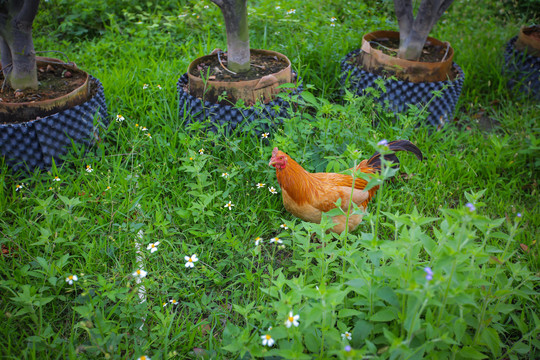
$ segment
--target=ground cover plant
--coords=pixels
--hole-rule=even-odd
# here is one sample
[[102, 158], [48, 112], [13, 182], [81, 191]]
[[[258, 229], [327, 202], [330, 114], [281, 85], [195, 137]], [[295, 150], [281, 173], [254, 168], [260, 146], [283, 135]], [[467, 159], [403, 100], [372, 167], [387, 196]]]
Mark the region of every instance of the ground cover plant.
[[[53, 32], [33, 38], [40, 49], [62, 50], [81, 67], [103, 80], [110, 113], [115, 115], [103, 139], [90, 149], [74, 148], [63, 164], [43, 173], [15, 174], [0, 164], [0, 345], [2, 357], [17, 359], [107, 358], [120, 359], [266, 358], [497, 359], [535, 359], [540, 355], [538, 211], [539, 106], [508, 92], [500, 71], [504, 44], [530, 14], [512, 12], [506, 1], [455, 1], [432, 33], [457, 47], [456, 60], [468, 75], [454, 122], [441, 131], [417, 125], [422, 108], [398, 117], [381, 111], [373, 101], [339, 92], [339, 59], [360, 44], [361, 34], [384, 25], [397, 30], [391, 2], [249, 2], [251, 46], [288, 53], [307, 90], [281, 126], [261, 135], [247, 128], [228, 137], [204, 131], [207, 124], [184, 125], [186, 119], [177, 110], [175, 83], [192, 59], [226, 44], [220, 11], [210, 1], [145, 3], [53, 0], [43, 3], [35, 24]], [[362, 224], [354, 232], [337, 236], [324, 233], [331, 223], [311, 224], [296, 220], [283, 209], [274, 170], [267, 165], [274, 145], [284, 150], [309, 171], [341, 171], [383, 149], [380, 140], [408, 139], [423, 150], [426, 160], [419, 163], [412, 155], [400, 154], [401, 167], [392, 180], [387, 179], [370, 206]], [[102, 17], [91, 17], [94, 2]]]

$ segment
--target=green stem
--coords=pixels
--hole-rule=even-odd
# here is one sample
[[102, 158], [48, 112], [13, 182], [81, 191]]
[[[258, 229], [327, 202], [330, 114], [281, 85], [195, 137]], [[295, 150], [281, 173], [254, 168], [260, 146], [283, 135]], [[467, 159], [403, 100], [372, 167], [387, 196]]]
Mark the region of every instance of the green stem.
[[[380, 220], [379, 221], [380, 216], [380, 212], [382, 201], [383, 186], [383, 182], [382, 181], [377, 192], [377, 206], [375, 223], [375, 227], [373, 233], [373, 240], [374, 244], [375, 244], [378, 238], [378, 228]], [[381, 153], [381, 169], [380, 174], [384, 174], [384, 157]]]
[[411, 340], [412, 341], [414, 325], [415, 325], [417, 319], [419, 319], [424, 309], [427, 304], [428, 300], [428, 298], [426, 298], [422, 304], [422, 305], [420, 309], [417, 313], [415, 317], [414, 317], [410, 327], [408, 337], [407, 344], [410, 344]]
[[[479, 335], [481, 331], [484, 327], [483, 323], [487, 307], [490, 301], [494, 285], [494, 282], [491, 282], [486, 295], [484, 298], [485, 299], [482, 308], [481, 314], [479, 318], [479, 322], [473, 340], [473, 344], [476, 344]], [[501, 264], [497, 263], [495, 274], [491, 277], [494, 279], [497, 277], [502, 264], [506, 261], [506, 254], [508, 250], [511, 241], [512, 241], [515, 234], [516, 226], [514, 226], [510, 231], [509, 237], [505, 247], [501, 256]]]
[[439, 313], [437, 323], [437, 327], [441, 326], [440, 322], [441, 322], [443, 312], [447, 301], [450, 285], [457, 265], [457, 261], [454, 259], [449, 279], [448, 279], [445, 290], [441, 307], [439, 309]]

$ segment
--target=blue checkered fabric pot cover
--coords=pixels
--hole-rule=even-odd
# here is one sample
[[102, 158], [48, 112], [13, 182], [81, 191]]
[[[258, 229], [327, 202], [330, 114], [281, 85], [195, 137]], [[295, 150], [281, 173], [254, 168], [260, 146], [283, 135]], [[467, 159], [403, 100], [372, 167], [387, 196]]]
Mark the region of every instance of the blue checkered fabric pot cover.
[[[225, 105], [213, 103], [206, 101], [204, 103], [198, 98], [191, 95], [183, 89], [188, 85], [188, 74], [186, 73], [180, 77], [177, 83], [177, 88], [179, 95], [179, 106], [180, 114], [187, 114], [186, 124], [194, 122], [202, 122], [208, 119], [213, 123], [224, 127], [225, 131], [229, 133], [234, 130], [245, 121], [244, 124], [263, 119], [267, 119], [271, 123], [278, 121], [280, 122], [279, 118], [286, 116], [289, 103], [279, 96], [272, 101], [257, 107], [253, 106], [245, 109], [241, 109], [230, 105]], [[303, 90], [301, 85], [290, 94], [294, 95], [299, 93]], [[216, 126], [210, 128], [211, 131], [216, 131]], [[269, 128], [263, 124], [260, 125], [266, 129]], [[297, 74], [293, 73], [293, 79]]]
[[[462, 70], [457, 64], [453, 63], [453, 68], [457, 73], [457, 77], [452, 81], [445, 81], [418, 83], [389, 79], [384, 82], [387, 92], [385, 93], [381, 91], [381, 95], [377, 101], [384, 105], [387, 100], [391, 111], [396, 112], [406, 112], [408, 109], [408, 105], [415, 105], [421, 108], [428, 104], [426, 111], [428, 112], [427, 121], [434, 126], [441, 126], [452, 120], [453, 113], [460, 95], [464, 81], [465, 76]], [[349, 61], [361, 52], [360, 48], [349, 53], [341, 62], [341, 83], [346, 84], [347, 79], [349, 80], [348, 89], [357, 95], [361, 96], [365, 95], [365, 89], [370, 87], [375, 89], [379, 88], [375, 81], [382, 77], [363, 70]], [[442, 97], [435, 98], [430, 102], [435, 91], [442, 91]]]
[[[23, 169], [32, 171], [36, 168], [47, 170], [51, 167], [53, 157], [56, 164], [62, 163], [59, 156], [65, 155], [72, 146], [72, 142], [89, 145], [99, 134], [99, 127], [108, 125], [108, 116], [103, 87], [99, 80], [91, 76], [91, 80], [97, 88], [95, 95], [89, 100], [82, 104], [51, 115], [24, 123], [0, 125], [0, 156], [4, 156], [7, 164], [14, 172]], [[94, 127], [94, 117], [97, 117], [99, 126]]]
[[517, 39], [515, 35], [506, 45], [504, 56], [505, 61], [503, 69], [503, 73], [509, 77], [508, 84], [509, 88], [520, 92], [525, 95], [529, 95], [538, 100], [540, 100], [540, 57], [529, 55], [515, 48], [515, 43]]

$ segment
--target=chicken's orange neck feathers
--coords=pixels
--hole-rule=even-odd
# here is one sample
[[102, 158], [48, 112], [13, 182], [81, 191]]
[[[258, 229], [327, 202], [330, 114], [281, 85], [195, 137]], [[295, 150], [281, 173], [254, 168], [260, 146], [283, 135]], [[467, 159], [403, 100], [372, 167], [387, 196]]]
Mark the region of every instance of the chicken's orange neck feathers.
[[299, 164], [287, 155], [287, 162], [285, 167], [281, 169], [276, 167], [276, 176], [281, 188], [286, 191], [291, 198], [299, 204], [302, 204], [308, 201], [313, 196], [316, 189], [315, 184], [318, 180], [313, 178], [311, 173], [302, 168]]

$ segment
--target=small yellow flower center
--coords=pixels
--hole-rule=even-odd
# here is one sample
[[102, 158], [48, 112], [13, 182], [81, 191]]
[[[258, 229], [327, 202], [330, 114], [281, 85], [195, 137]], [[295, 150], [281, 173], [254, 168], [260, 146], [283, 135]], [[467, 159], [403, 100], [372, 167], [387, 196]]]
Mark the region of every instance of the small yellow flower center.
[[271, 338], [271, 336], [267, 334], [266, 337], [267, 340], [270, 340]]
[[137, 270], [137, 274], [140, 275], [141, 274], [141, 270]]
[[68, 279], [73, 280], [73, 276], [69, 276]]
[[146, 360], [147, 359], [146, 356], [143, 356], [139, 358], [142, 360]]
[[193, 262], [191, 258], [190, 259], [189, 257], [188, 262]]
[[150, 245], [152, 246], [150, 247], [155, 248], [155, 245], [153, 244]]
[[293, 322], [294, 321], [294, 317], [289, 316], [288, 318], [289, 322]]

